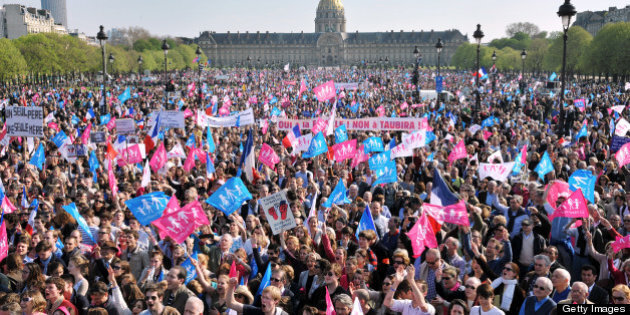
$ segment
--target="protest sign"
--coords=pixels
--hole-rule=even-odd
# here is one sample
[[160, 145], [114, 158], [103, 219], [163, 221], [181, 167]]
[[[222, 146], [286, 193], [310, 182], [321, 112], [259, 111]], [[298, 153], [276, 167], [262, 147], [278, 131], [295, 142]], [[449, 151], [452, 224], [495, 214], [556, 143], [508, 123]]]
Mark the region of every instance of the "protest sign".
[[90, 135], [90, 141], [94, 143], [102, 143], [106, 142], [106, 133], [101, 131], [99, 132], [92, 132]]
[[43, 123], [44, 117], [42, 107], [30, 106], [26, 107], [22, 106], [6, 106], [5, 111], [5, 115], [7, 130], [7, 135], [11, 137], [44, 137]]
[[156, 118], [159, 114], [160, 118], [160, 124], [159, 124], [161, 128], [185, 128], [185, 121], [184, 112], [180, 111], [161, 111], [158, 113], [154, 112], [150, 118], [147, 124], [147, 128], [152, 128], [155, 123]]
[[282, 191], [259, 200], [259, 203], [262, 207], [272, 230], [273, 234], [276, 235], [286, 230], [290, 230], [296, 226], [295, 219], [289, 205], [286, 195], [286, 190], [282, 190]]
[[116, 122], [116, 130], [117, 134], [122, 135], [127, 135], [134, 134], [135, 132], [135, 123], [133, 119], [132, 119], [126, 118], [128, 119], [117, 119]]

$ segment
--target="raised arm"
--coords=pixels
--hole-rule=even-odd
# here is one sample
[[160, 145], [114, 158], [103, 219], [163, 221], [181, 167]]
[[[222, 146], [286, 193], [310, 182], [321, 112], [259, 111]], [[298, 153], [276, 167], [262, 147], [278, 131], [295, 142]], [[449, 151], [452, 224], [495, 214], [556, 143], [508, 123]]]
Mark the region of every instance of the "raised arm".
[[415, 272], [415, 266], [411, 265], [407, 267], [407, 275], [406, 279], [407, 279], [409, 283], [413, 293], [414, 299], [413, 301], [417, 302], [422, 312], [428, 312], [428, 306], [424, 298], [424, 295], [419, 288], [416, 283], [414, 278]]
[[235, 277], [229, 279], [228, 286], [228, 290], [226, 299], [226, 303], [229, 308], [237, 312], [238, 313], [242, 313], [244, 307], [241, 303], [236, 301], [234, 297], [234, 292], [236, 287], [238, 283], [238, 279]]

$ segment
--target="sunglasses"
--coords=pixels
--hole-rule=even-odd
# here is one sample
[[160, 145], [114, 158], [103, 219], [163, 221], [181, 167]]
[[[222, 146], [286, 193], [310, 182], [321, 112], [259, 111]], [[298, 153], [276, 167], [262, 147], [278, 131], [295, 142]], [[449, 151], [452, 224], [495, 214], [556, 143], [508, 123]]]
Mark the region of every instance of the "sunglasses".
[[476, 290], [476, 287], [472, 285], [465, 285], [465, 288], [473, 290]]
[[453, 278], [449, 277], [442, 277], [442, 280], [447, 281], [451, 280]]
[[282, 280], [278, 278], [271, 278], [270, 281], [273, 282], [281, 282]]
[[146, 296], [145, 299], [146, 301], [153, 300], [151, 301], [155, 301], [159, 298], [156, 296]]
[[332, 272], [328, 272], [327, 275], [328, 276], [332, 277], [336, 275]]
[[534, 285], [533, 288], [535, 289], [546, 290], [546, 288], [542, 286]]
[[432, 262], [426, 261], [427, 264], [433, 265], [437, 264], [438, 260]]
[[393, 264], [401, 265], [405, 263], [402, 261], [393, 261]]
[[389, 282], [385, 282], [384, 281], [383, 286], [389, 286], [393, 284]]
[[120, 270], [121, 268], [121, 266], [112, 266], [112, 269], [115, 270]]
[[503, 270], [511, 271], [515, 271], [513, 269], [508, 267], [504, 267]]
[[245, 297], [245, 295], [238, 293], [236, 295], [235, 293], [235, 298], [244, 299]]

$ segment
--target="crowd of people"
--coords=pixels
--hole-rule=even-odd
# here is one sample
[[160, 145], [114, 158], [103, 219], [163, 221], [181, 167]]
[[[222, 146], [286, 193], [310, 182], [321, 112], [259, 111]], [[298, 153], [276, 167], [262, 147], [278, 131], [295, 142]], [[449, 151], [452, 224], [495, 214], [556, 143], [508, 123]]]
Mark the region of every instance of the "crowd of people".
[[[559, 112], [560, 92], [547, 88], [546, 77], [525, 76], [526, 88], [520, 91], [518, 78], [494, 72], [477, 90], [471, 72], [444, 72], [444, 87], [454, 98], [422, 98], [415, 89], [435, 89], [435, 76], [429, 69], [420, 72], [418, 87], [411, 85], [412, 69], [352, 69], [290, 70], [286, 71], [236, 69], [169, 73], [171, 93], [162, 82], [145, 82], [122, 76], [102, 87], [100, 82], [72, 81], [59, 86], [22, 84], [0, 86], [2, 108], [10, 105], [43, 107], [44, 138], [11, 137], [1, 132], [2, 228], [6, 228], [0, 272], [0, 314], [35, 314], [72, 315], [95, 314], [310, 314], [481, 314], [555, 314], [558, 304], [630, 304], [630, 246], [623, 246], [623, 238], [630, 234], [630, 172], [615, 159], [612, 128], [626, 118], [629, 95], [622, 84], [596, 81], [570, 81], [564, 94], [566, 109]], [[294, 131], [278, 128], [277, 120], [329, 118], [334, 111], [337, 119], [359, 119], [373, 117], [425, 118], [433, 138], [407, 156], [395, 158], [396, 179], [382, 184], [367, 158], [354, 166], [351, 159], [336, 162], [329, 153], [310, 158], [282, 140]], [[146, 224], [125, 201], [159, 191], [182, 206], [198, 201], [209, 224], [195, 224], [195, 230], [180, 243], [153, 224]], [[551, 215], [574, 194], [567, 183], [577, 170], [595, 177], [593, 198], [588, 198], [588, 216], [576, 218]], [[274, 233], [259, 200], [285, 190], [296, 227]], [[240, 178], [252, 197], [229, 214], [205, 201], [232, 178]], [[464, 202], [469, 225], [446, 222], [427, 213], [425, 204], [432, 204], [445, 194]], [[379, 137], [389, 151], [413, 130], [348, 130], [347, 137], [360, 143], [371, 137]], [[206, 128], [199, 121], [199, 115], [219, 117], [252, 108], [256, 124]], [[273, 168], [256, 160], [252, 180], [242, 168], [249, 136], [255, 158], [266, 144], [280, 157]], [[185, 128], [158, 128], [156, 138], [148, 121], [164, 109], [186, 112]], [[505, 178], [480, 177], [479, 166], [486, 163], [503, 164], [521, 159], [526, 151], [523, 166]], [[320, 102], [312, 90], [328, 81], [357, 83], [358, 88], [338, 89], [331, 101]], [[168, 153], [168, 161], [146, 181], [144, 167], [162, 144]], [[429, 239], [435, 236], [436, 246], [420, 244], [410, 234], [419, 220], [429, 220]], [[120, 163], [120, 151], [135, 143], [143, 146], [141, 163]], [[135, 134], [120, 135], [106, 121], [127, 118], [136, 120]], [[73, 157], [53, 140], [62, 130], [71, 143], [86, 149]], [[342, 201], [323, 206], [341, 181], [347, 191]], [[454, 160], [448, 158], [462, 140], [466, 147], [465, 157]], [[106, 140], [100, 143], [82, 136], [87, 133], [105, 132]], [[551, 169], [541, 176], [537, 166], [547, 157], [552, 161]], [[42, 166], [33, 158], [42, 146], [46, 155]], [[359, 223], [368, 215], [374, 223], [369, 229]], [[329, 147], [335, 143], [335, 135], [325, 137]], [[129, 87], [129, 99], [118, 97]], [[584, 107], [574, 103], [574, 99], [585, 99]], [[193, 163], [184, 167], [194, 149]], [[68, 210], [73, 203], [78, 213]]]

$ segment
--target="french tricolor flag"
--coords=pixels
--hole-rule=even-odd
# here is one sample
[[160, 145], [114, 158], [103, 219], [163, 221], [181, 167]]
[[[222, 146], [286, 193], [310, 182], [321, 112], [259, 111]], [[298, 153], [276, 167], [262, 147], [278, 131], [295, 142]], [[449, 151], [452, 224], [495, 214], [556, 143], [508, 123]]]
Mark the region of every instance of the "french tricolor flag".
[[288, 132], [284, 139], [282, 140], [282, 144], [287, 148], [292, 147], [293, 145], [301, 135], [299, 125], [295, 125], [292, 129], [292, 130]]

